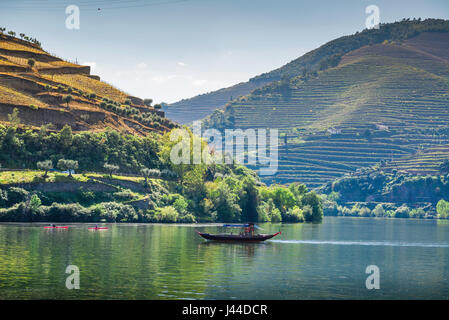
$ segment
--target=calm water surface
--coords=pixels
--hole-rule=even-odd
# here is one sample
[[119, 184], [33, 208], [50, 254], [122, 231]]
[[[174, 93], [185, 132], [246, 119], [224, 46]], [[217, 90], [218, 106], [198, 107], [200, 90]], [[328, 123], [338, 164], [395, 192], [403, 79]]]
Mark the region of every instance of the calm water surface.
[[[261, 244], [232, 244], [210, 243], [197, 236], [195, 229], [211, 232], [223, 231], [219, 226], [209, 225], [110, 224], [108, 231], [89, 231], [86, 224], [72, 224], [70, 230], [45, 230], [41, 224], [0, 224], [0, 299], [375, 299], [449, 299], [449, 221], [326, 217], [323, 224], [262, 224], [264, 234], [282, 230], [281, 236]], [[368, 265], [377, 265], [380, 270], [380, 290], [367, 290], [365, 286], [366, 275], [365, 270]], [[68, 290], [65, 286], [67, 265], [77, 265], [80, 270], [80, 290]]]

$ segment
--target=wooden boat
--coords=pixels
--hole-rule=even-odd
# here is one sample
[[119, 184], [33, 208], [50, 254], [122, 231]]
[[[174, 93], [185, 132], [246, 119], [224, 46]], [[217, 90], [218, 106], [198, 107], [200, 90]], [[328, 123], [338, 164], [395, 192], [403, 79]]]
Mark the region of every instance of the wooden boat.
[[274, 234], [257, 234], [253, 231], [255, 226], [253, 223], [241, 225], [224, 225], [224, 227], [244, 227], [244, 232], [237, 234], [212, 234], [196, 231], [199, 235], [205, 239], [214, 241], [227, 242], [259, 242], [267, 240], [272, 238], [282, 233], [280, 231]]
[[218, 241], [223, 242], [259, 242], [267, 240], [272, 238], [282, 233], [278, 232], [274, 234], [264, 234], [248, 235], [218, 234], [212, 234], [199, 232], [197, 231], [198, 234], [202, 237], [208, 240]]

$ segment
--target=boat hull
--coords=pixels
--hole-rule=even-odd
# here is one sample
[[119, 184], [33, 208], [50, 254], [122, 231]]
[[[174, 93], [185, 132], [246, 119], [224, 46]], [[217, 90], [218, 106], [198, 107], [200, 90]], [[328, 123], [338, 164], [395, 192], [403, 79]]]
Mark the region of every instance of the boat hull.
[[272, 238], [281, 233], [282, 232], [280, 232], [273, 234], [263, 234], [251, 236], [240, 235], [218, 234], [213, 235], [215, 234], [202, 233], [197, 231], [198, 234], [205, 239], [213, 241], [226, 242], [259, 242], [267, 240]]

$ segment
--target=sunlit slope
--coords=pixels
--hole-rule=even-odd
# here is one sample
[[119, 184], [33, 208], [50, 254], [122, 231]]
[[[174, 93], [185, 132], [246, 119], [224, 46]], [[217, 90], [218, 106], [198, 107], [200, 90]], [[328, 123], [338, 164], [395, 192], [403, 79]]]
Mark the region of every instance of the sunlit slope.
[[[90, 74], [90, 67], [76, 64], [51, 55], [42, 49], [39, 45], [7, 35], [0, 34], [0, 122], [7, 122], [9, 114], [17, 107], [21, 124], [36, 127], [51, 123], [56, 130], [68, 123], [75, 131], [90, 130], [102, 130], [108, 127], [141, 135], [151, 132], [163, 132], [175, 125], [164, 117], [164, 113], [149, 106], [145, 106], [142, 100], [131, 96], [107, 83], [101, 81], [99, 77]], [[64, 98], [68, 96], [72, 97], [68, 103]]]
[[395, 159], [412, 154], [417, 151], [443, 143], [449, 143], [447, 128], [449, 124], [449, 33], [423, 33], [417, 37], [401, 42], [380, 44], [362, 47], [343, 56], [338, 66], [321, 72], [308, 80], [298, 77], [291, 79], [285, 92], [279, 93], [278, 86], [272, 85], [235, 102], [225, 109], [223, 115], [234, 128], [278, 128], [287, 135], [287, 143], [280, 147], [280, 168], [277, 175], [266, 181], [287, 182], [300, 181], [314, 187], [350, 171], [377, 163], [384, 159]]

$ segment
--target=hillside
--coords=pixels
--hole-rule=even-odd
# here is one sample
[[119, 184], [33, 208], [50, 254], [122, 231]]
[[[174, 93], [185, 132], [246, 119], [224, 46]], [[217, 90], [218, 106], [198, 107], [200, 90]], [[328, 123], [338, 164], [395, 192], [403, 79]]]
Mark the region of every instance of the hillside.
[[[324, 196], [325, 202], [325, 213], [331, 215], [360, 215], [360, 208], [364, 206], [364, 216], [386, 216], [382, 207], [377, 213], [373, 208], [381, 206], [392, 211], [386, 215], [401, 217], [424, 217], [424, 213], [432, 216], [436, 215], [435, 206], [438, 210], [437, 202], [449, 200], [449, 145], [441, 145], [422, 150], [413, 155], [390, 161], [385, 161], [367, 168], [360, 169], [326, 184], [319, 189]], [[413, 212], [413, 208], [420, 211]], [[355, 206], [354, 211], [350, 208]]]
[[436, 145], [449, 143], [447, 127], [449, 116], [448, 101], [449, 79], [449, 32], [424, 32], [407, 40], [399, 41], [386, 41], [354, 50], [342, 56], [337, 66], [320, 71], [313, 75], [301, 76], [277, 82], [256, 90], [252, 94], [231, 103], [222, 111], [217, 111], [204, 122], [210, 127], [259, 128], [279, 128], [286, 136], [287, 143], [280, 146], [280, 158], [278, 174], [265, 182], [304, 182], [310, 187], [316, 187], [354, 170], [374, 164], [386, 159], [397, 159]]
[[91, 130], [102, 130], [108, 127], [139, 135], [143, 135], [149, 132], [165, 132], [175, 124], [166, 119], [163, 112], [152, 107], [145, 105], [141, 99], [130, 96], [124, 92], [100, 80], [100, 77], [90, 74], [90, 67], [72, 63], [51, 55], [42, 49], [37, 41], [32, 42], [14, 37], [10, 35], [0, 34], [0, 122], [8, 122], [8, 116], [17, 107], [22, 125], [37, 127], [51, 123], [55, 129], [60, 129], [66, 124], [70, 125], [74, 131]]
[[250, 94], [253, 90], [264, 87], [266, 85], [282, 79], [289, 79], [301, 75], [310, 75], [317, 71], [325, 69], [329, 67], [335, 66], [343, 55], [367, 45], [381, 43], [386, 40], [393, 41], [401, 41], [412, 37], [427, 31], [445, 31], [449, 30], [448, 24], [445, 20], [429, 19], [424, 21], [404, 19], [403, 21], [389, 24], [381, 24], [381, 30], [374, 29], [358, 32], [354, 35], [344, 36], [329, 42], [318, 48], [290, 62], [279, 68], [252, 78], [247, 82], [240, 83], [236, 85], [205, 94], [199, 95], [189, 99], [185, 99], [169, 105], [164, 110], [168, 118], [172, 119], [180, 123], [189, 123], [195, 120], [201, 119], [209, 115], [217, 109], [223, 107], [231, 100]]

